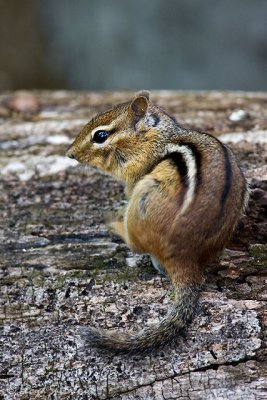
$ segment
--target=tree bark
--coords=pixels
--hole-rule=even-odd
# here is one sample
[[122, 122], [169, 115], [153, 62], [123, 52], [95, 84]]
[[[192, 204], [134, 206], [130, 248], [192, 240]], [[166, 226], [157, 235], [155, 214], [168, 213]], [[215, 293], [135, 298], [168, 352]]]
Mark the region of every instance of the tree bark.
[[164, 91], [152, 92], [151, 99], [172, 113], [182, 126], [196, 128], [214, 134], [235, 151], [251, 187], [251, 198], [248, 210], [220, 261], [207, 268], [207, 282], [202, 295], [198, 314], [183, 337], [177, 343], [146, 356], [115, 356], [85, 346], [79, 335], [79, 327], [89, 325], [118, 330], [132, 329], [137, 330], [160, 319], [171, 305], [172, 289], [168, 279], [160, 276], [153, 270], [148, 257], [134, 254], [116, 237], [109, 233], [105, 225], [105, 219], [108, 212], [116, 210], [123, 204], [124, 194], [121, 183], [91, 167], [83, 167], [64, 157], [66, 149], [82, 127], [94, 114], [131, 98], [132, 93], [101, 93], [43, 92], [5, 93], [0, 96], [0, 315], [1, 321], [0, 398], [7, 399], [200, 399], [240, 399], [244, 400], [265, 399], [267, 395], [267, 323], [266, 300], [267, 296], [266, 249], [267, 224], [266, 219], [267, 195], [267, 93], [179, 92]]

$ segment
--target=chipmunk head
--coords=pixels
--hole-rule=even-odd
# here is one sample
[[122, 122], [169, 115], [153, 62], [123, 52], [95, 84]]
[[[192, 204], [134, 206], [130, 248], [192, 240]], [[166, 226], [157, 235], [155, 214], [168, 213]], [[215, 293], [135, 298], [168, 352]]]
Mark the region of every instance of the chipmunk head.
[[67, 153], [69, 157], [74, 158], [83, 163], [87, 163], [100, 168], [110, 173], [123, 179], [131, 179], [131, 175], [142, 175], [144, 168], [149, 166], [148, 160], [153, 161], [153, 157], [159, 151], [160, 131], [157, 127], [160, 122], [160, 118], [161, 111], [156, 106], [150, 105], [148, 92], [138, 92], [131, 102], [124, 103], [117, 106], [110, 110], [98, 115], [88, 122], [70, 147]]

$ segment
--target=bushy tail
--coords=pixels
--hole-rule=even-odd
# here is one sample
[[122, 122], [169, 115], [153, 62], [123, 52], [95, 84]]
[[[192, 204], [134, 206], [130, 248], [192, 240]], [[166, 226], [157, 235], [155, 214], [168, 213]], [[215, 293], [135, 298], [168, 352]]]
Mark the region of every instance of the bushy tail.
[[85, 341], [89, 344], [98, 348], [105, 349], [117, 353], [143, 354], [163, 346], [173, 341], [178, 337], [191, 321], [196, 311], [198, 301], [201, 288], [201, 285], [195, 284], [189, 284], [182, 287], [175, 287], [175, 292], [176, 298], [173, 307], [168, 313], [158, 324], [152, 325], [136, 333], [133, 332], [119, 333], [113, 331], [101, 330], [90, 327], [86, 327], [82, 328], [81, 333]]

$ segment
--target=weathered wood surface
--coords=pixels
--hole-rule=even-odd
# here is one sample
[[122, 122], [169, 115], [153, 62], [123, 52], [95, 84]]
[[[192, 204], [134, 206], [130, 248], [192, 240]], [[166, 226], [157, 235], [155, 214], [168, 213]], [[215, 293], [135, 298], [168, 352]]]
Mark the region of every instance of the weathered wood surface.
[[[153, 270], [146, 256], [136, 256], [117, 238], [109, 234], [104, 224], [106, 212], [119, 208], [123, 200], [123, 184], [93, 169], [77, 166], [75, 162], [63, 157], [67, 146], [92, 115], [130, 97], [129, 93], [69, 93], [60, 91], [25, 94], [5, 93], [0, 96], [0, 266], [1, 281], [0, 310], [1, 325], [0, 398], [7, 399], [212, 399], [267, 399], [266, 306], [267, 291], [266, 254], [266, 241], [267, 171], [266, 167], [267, 145], [267, 93], [204, 93], [154, 92], [151, 98], [175, 114], [181, 124], [204, 130], [219, 136], [234, 149], [251, 184], [252, 192], [250, 208], [231, 244], [220, 262], [208, 271], [208, 281], [202, 296], [199, 313], [186, 334], [177, 344], [145, 357], [112, 356], [84, 347], [77, 330], [79, 326], [88, 324], [119, 329], [138, 329], [161, 318], [171, 301], [171, 288], [168, 280], [157, 275]], [[241, 108], [248, 113], [243, 119], [234, 122], [232, 112]]]

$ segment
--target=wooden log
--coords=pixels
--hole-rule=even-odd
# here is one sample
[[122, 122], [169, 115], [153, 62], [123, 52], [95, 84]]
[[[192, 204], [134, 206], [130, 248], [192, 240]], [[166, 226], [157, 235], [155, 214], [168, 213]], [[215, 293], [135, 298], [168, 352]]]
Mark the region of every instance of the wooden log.
[[105, 214], [120, 207], [124, 200], [123, 184], [91, 167], [82, 167], [64, 156], [67, 147], [85, 123], [96, 113], [131, 98], [132, 93], [81, 93], [60, 91], [54, 92], [1, 93], [0, 98], [0, 307], [1, 328], [0, 345], [0, 399], [179, 399], [265, 399], [267, 395], [267, 323], [266, 300], [267, 296], [266, 249], [267, 224], [266, 219], [267, 195], [267, 93], [183, 92], [160, 91], [151, 93], [152, 100], [174, 113], [181, 125], [209, 132], [217, 136], [234, 150], [251, 185], [250, 207], [220, 262], [207, 270], [207, 282], [201, 300], [199, 312], [185, 336], [176, 343], [147, 356], [114, 356], [85, 346], [77, 332], [80, 326], [89, 324], [117, 330], [136, 329], [160, 320], [171, 304], [172, 290], [168, 279], [158, 276], [151, 266], [148, 257], [134, 254], [119, 239], [108, 232], [105, 226]]

